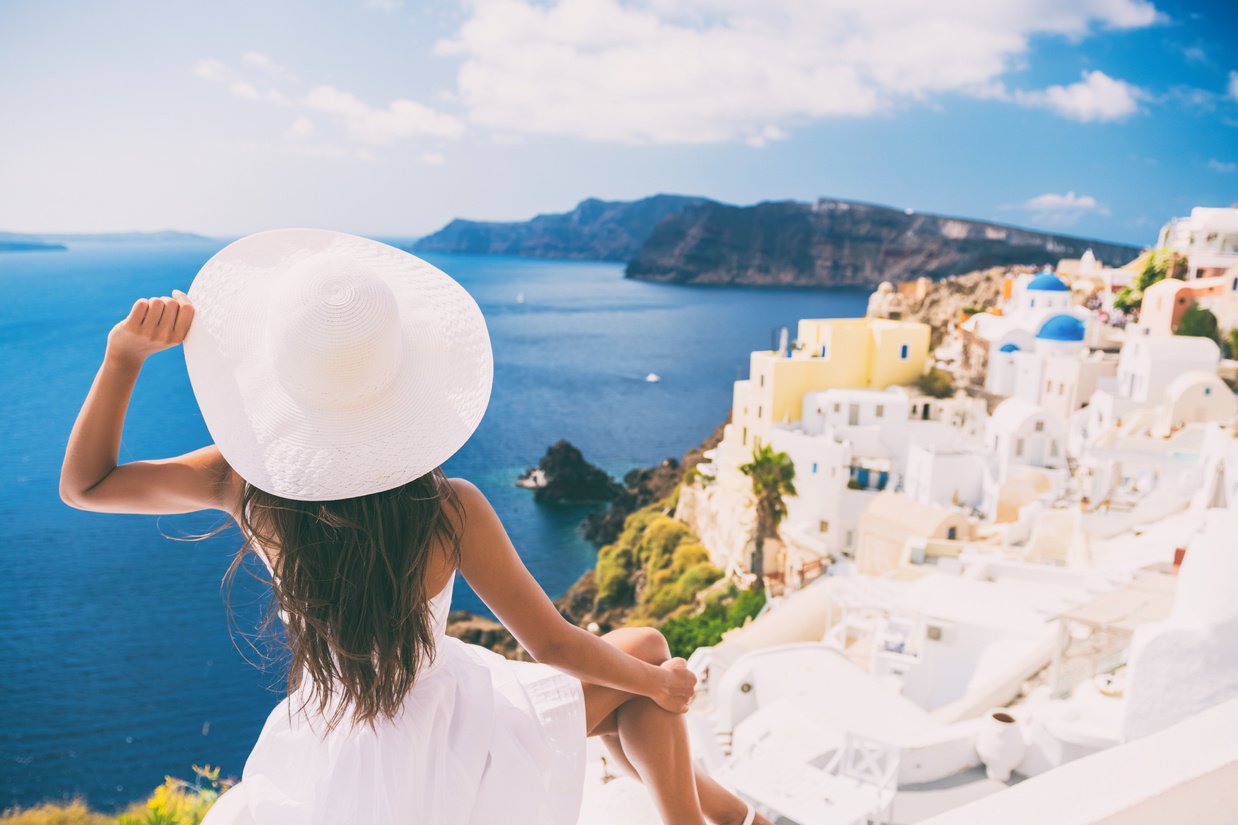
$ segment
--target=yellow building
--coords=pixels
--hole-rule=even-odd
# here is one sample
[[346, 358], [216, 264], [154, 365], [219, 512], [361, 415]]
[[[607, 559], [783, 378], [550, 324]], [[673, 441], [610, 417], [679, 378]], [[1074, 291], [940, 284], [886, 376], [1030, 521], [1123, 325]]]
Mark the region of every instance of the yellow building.
[[928, 362], [930, 327], [923, 323], [871, 318], [843, 318], [839, 319], [804, 319], [799, 322], [795, 346], [789, 354], [766, 350], [751, 353], [749, 379], [735, 382], [732, 413], [732, 443], [735, 459], [746, 461], [754, 448], [768, 438], [769, 427], [775, 423], [788, 423], [800, 420], [804, 395], [809, 392], [838, 388], [884, 388], [913, 382], [924, 373]]

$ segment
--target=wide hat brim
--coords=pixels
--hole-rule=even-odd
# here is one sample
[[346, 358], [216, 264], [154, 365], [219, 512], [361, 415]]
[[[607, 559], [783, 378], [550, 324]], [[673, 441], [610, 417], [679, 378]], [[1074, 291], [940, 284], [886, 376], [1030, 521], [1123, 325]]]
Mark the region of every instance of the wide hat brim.
[[[189, 378], [207, 427], [223, 457], [242, 478], [262, 490], [284, 498], [315, 501], [347, 499], [392, 489], [433, 471], [463, 446], [483, 418], [492, 387], [493, 360], [489, 336], [480, 308], [464, 288], [445, 273], [416, 256], [383, 243], [343, 233], [308, 229], [281, 229], [244, 237], [219, 251], [200, 270], [187, 293], [196, 313], [184, 346]], [[283, 319], [273, 316], [289, 273], [317, 258], [352, 261], [390, 289], [399, 318], [397, 366], [380, 391], [352, 404], [347, 397], [326, 405], [306, 402], [279, 367], [280, 358], [272, 350], [270, 330]]]

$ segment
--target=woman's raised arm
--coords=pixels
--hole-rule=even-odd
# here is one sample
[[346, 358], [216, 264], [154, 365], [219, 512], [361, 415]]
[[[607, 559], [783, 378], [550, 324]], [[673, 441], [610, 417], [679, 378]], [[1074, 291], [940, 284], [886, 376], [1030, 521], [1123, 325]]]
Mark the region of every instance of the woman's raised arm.
[[533, 658], [590, 683], [647, 696], [669, 711], [684, 712], [694, 692], [696, 676], [687, 669], [683, 659], [672, 659], [657, 666], [642, 661], [564, 619], [520, 559], [498, 517], [481, 491], [464, 479], [450, 479], [465, 510], [465, 527], [462, 539], [460, 568], [469, 584]]
[[109, 332], [105, 357], [70, 434], [60, 478], [60, 498], [75, 508], [103, 512], [154, 514], [178, 513], [213, 508], [229, 510], [236, 491], [236, 477], [213, 445], [173, 458], [117, 464], [126, 409], [142, 365], [149, 355], [182, 343], [193, 319], [193, 308], [184, 294], [177, 291], [172, 296], [137, 300], [128, 316]]

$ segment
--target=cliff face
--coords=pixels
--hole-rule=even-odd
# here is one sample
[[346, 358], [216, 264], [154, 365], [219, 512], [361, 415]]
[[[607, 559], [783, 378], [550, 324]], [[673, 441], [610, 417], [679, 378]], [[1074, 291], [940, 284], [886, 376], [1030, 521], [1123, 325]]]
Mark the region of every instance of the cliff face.
[[584, 200], [569, 212], [540, 215], [524, 222], [482, 222], [456, 219], [439, 231], [417, 241], [413, 246], [414, 251], [508, 255], [541, 258], [616, 261], [628, 261], [640, 249], [654, 228], [661, 220], [686, 208], [708, 202], [705, 198], [671, 195], [658, 195], [632, 202], [611, 202], [594, 199]]
[[995, 266], [1054, 263], [1061, 257], [1078, 257], [1090, 247], [1098, 259], [1120, 266], [1140, 253], [1137, 247], [1049, 234], [977, 221], [917, 213], [855, 202], [821, 200], [814, 204], [794, 202], [767, 202], [744, 208], [708, 202], [666, 217], [653, 231], [645, 245], [627, 265], [627, 278], [691, 284], [815, 287], [874, 284], [884, 280], [904, 280], [922, 276], [934, 278]]

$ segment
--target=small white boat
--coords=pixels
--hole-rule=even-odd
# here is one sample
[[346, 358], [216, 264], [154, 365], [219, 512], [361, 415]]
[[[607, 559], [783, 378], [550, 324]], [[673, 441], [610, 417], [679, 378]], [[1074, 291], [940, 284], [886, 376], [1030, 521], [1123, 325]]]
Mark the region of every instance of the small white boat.
[[655, 373], [650, 372], [645, 378], [645, 381], [649, 383], [656, 383], [660, 381], [660, 376]]
[[517, 304], [521, 304], [525, 303], [525, 296], [523, 292], [517, 293], [515, 300]]
[[526, 476], [517, 479], [516, 484], [518, 486], [531, 489], [537, 489], [546, 486], [547, 480], [544, 471], [539, 468], [533, 470]]

